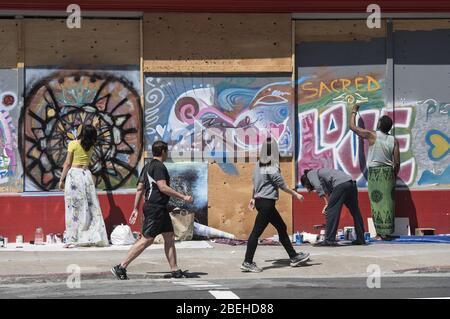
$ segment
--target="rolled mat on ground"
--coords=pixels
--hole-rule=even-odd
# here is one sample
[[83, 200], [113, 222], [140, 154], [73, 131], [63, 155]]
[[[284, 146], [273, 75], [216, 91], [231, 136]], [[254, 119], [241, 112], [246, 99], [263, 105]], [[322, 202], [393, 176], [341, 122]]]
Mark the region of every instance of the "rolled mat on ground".
[[234, 235], [214, 228], [194, 222], [194, 234], [198, 236], [206, 237], [211, 238], [222, 238], [235, 239]]

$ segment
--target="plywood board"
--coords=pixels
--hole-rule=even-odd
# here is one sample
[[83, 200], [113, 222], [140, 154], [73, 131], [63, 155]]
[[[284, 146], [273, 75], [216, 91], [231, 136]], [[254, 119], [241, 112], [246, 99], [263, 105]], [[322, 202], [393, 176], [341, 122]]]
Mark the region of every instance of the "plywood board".
[[[235, 170], [231, 169], [225, 169], [225, 171], [216, 163], [209, 164], [208, 175], [208, 225], [215, 228], [234, 234], [238, 239], [247, 239], [253, 227], [256, 215], [256, 211], [249, 210], [247, 206], [252, 195], [252, 173], [255, 163], [242, 163], [228, 164], [234, 166]], [[281, 191], [280, 192], [280, 199], [277, 203], [277, 208], [286, 224], [288, 229], [288, 233], [292, 233], [292, 197]], [[281, 163], [282, 174], [286, 182], [289, 186], [293, 185], [292, 169], [293, 163], [289, 160]], [[276, 230], [270, 224], [261, 238], [267, 238], [277, 234]]]
[[291, 27], [291, 16], [287, 14], [200, 14], [170, 13], [160, 14], [150, 13], [144, 15], [144, 72], [288, 72], [292, 72]]
[[17, 20], [7, 19], [0, 19], [0, 68], [16, 68], [17, 66], [18, 49], [19, 45], [18, 43], [19, 37], [18, 33], [19, 27], [19, 23]]
[[385, 20], [382, 21], [381, 28], [370, 29], [367, 27], [366, 20], [296, 20], [295, 35], [295, 43], [306, 42], [332, 41], [336, 42], [347, 41], [369, 41], [374, 38], [384, 37], [386, 34], [386, 27]]
[[25, 61], [27, 67], [45, 65], [139, 65], [140, 59], [140, 20], [89, 19], [82, 19], [81, 29], [69, 29], [66, 25], [66, 20], [62, 19], [24, 19]]
[[424, 31], [428, 31], [440, 29], [450, 29], [450, 19], [425, 19], [415, 20], [407, 19], [403, 20], [395, 19], [393, 25], [394, 31], [418, 31], [416, 30]]

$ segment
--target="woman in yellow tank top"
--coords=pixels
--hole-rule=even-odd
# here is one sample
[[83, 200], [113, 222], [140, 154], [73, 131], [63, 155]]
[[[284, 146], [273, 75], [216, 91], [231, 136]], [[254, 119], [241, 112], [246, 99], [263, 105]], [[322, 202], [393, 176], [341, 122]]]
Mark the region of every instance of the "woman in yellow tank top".
[[66, 248], [71, 248], [77, 246], [108, 246], [109, 243], [103, 218], [91, 172], [90, 173], [89, 166], [97, 138], [97, 132], [92, 125], [83, 126], [79, 139], [69, 142], [67, 156], [64, 165], [59, 184], [60, 189], [64, 189], [65, 199]]

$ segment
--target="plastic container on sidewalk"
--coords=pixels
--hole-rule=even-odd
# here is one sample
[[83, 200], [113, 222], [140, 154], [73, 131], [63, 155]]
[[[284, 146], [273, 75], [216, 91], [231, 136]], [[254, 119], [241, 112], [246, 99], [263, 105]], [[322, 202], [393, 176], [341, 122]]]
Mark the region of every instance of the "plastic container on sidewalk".
[[36, 230], [35, 235], [35, 239], [34, 241], [35, 245], [44, 245], [44, 236], [43, 229], [40, 227], [39, 226]]
[[302, 241], [302, 236], [298, 230], [296, 233], [295, 239], [296, 245], [301, 245]]

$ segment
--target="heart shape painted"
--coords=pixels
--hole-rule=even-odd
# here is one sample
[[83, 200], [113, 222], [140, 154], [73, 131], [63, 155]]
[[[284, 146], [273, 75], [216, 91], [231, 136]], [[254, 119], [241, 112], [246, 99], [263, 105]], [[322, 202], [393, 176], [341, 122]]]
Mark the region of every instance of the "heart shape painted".
[[442, 132], [438, 130], [430, 130], [427, 134], [425, 139], [427, 143], [430, 147], [428, 154], [431, 160], [436, 161], [440, 160], [446, 156], [450, 151], [450, 138]]

